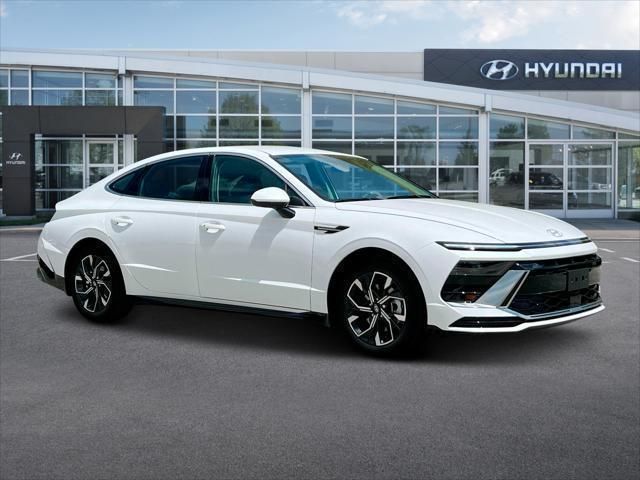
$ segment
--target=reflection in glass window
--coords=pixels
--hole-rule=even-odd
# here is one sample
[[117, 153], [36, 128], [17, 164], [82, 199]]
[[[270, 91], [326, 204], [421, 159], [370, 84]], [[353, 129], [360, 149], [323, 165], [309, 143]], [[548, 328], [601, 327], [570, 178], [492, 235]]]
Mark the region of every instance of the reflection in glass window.
[[11, 70], [11, 88], [29, 88], [29, 80], [28, 78], [29, 74], [28, 70]]
[[83, 148], [82, 140], [37, 140], [35, 143], [35, 160], [36, 164], [41, 164], [62, 165], [66, 164], [83, 165]]
[[35, 188], [42, 189], [83, 189], [83, 170], [82, 165], [70, 166], [52, 166], [36, 165], [35, 172], [36, 179], [35, 184]]
[[114, 90], [85, 90], [85, 105], [94, 106], [111, 106], [116, 105], [116, 98]]
[[435, 165], [436, 161], [436, 142], [399, 142], [397, 145], [397, 158], [399, 166], [418, 166]]
[[267, 87], [263, 87], [261, 95], [262, 109], [262, 114], [301, 114], [301, 90], [283, 88]]
[[603, 168], [568, 168], [568, 187], [572, 190], [611, 190], [612, 185], [611, 178], [611, 168]]
[[312, 117], [313, 126], [312, 135], [314, 139], [319, 139], [323, 138], [330, 139], [351, 139], [352, 135], [352, 117]]
[[389, 99], [365, 96], [361, 96], [355, 95], [355, 114], [384, 115], [389, 115], [394, 113], [393, 100]]
[[551, 145], [529, 145], [529, 165], [563, 165], [563, 144], [555, 144]]
[[431, 191], [435, 191], [436, 187], [436, 168], [416, 168], [398, 167], [396, 171], [399, 175]]
[[156, 88], [173, 89], [173, 79], [164, 77], [143, 76], [135, 75], [134, 78], [134, 88]]
[[8, 105], [8, 90], [0, 90], [0, 105]]
[[569, 139], [570, 135], [570, 125], [557, 122], [553, 122], [530, 118], [527, 121], [527, 133], [529, 139]]
[[611, 192], [577, 192], [575, 193], [569, 192], [568, 199], [568, 209], [611, 209]]
[[220, 138], [258, 138], [258, 116], [249, 116], [235, 117], [221, 116], [219, 119], [220, 124], [219, 129]]
[[577, 145], [568, 145], [569, 157], [569, 165], [611, 165], [612, 161], [612, 149], [611, 145], [605, 144], [581, 144]]
[[11, 89], [11, 105], [29, 105], [29, 90], [21, 90]]
[[573, 139], [614, 139], [614, 132], [600, 129], [584, 127], [580, 126], [574, 126], [573, 131]]
[[259, 89], [257, 84], [242, 83], [220, 82], [219, 87], [220, 89], [235, 90], [255, 90]]
[[618, 145], [618, 204], [620, 208], [627, 209], [640, 209], [640, 141], [620, 141]]
[[140, 196], [150, 198], [178, 200], [195, 200], [196, 190], [196, 184], [203, 156], [194, 156], [159, 162], [151, 165], [141, 180], [140, 185]]
[[497, 139], [523, 139], [525, 135], [524, 128], [524, 118], [522, 117], [492, 114], [490, 120], [490, 138]]
[[106, 89], [115, 88], [116, 82], [116, 78], [114, 75], [110, 74], [86, 73], [85, 78], [85, 87], [88, 88]]
[[397, 113], [400, 115], [406, 114], [407, 115], [432, 115], [436, 113], [436, 106], [434, 105], [413, 102], [403, 101], [397, 101]]
[[33, 98], [33, 105], [82, 105], [82, 90], [35, 90], [32, 92]]
[[439, 191], [446, 190], [478, 190], [478, 168], [438, 168], [439, 175], [438, 179], [439, 185]]
[[478, 139], [478, 117], [439, 117], [439, 137], [442, 139]]
[[[205, 140], [177, 140], [176, 150], [181, 150], [194, 148], [215, 147], [217, 142], [214, 140], [207, 141]], [[241, 142], [237, 144], [247, 144]], [[173, 150], [173, 148], [170, 149]]]
[[355, 117], [355, 139], [364, 138], [384, 138], [393, 139], [394, 135], [394, 117]]
[[134, 91], [134, 105], [145, 106], [160, 106], [165, 107], [165, 111], [168, 115], [173, 113], [173, 91]]
[[523, 142], [491, 142], [490, 151], [489, 186], [489, 195], [490, 203], [498, 205], [520, 208], [524, 208], [524, 151], [525, 147]]
[[474, 165], [478, 165], [478, 146], [477, 142], [447, 142], [439, 144], [439, 166], [445, 166], [450, 165], [455, 166]]
[[262, 138], [301, 138], [301, 117], [297, 116], [262, 116]]
[[563, 193], [551, 192], [529, 192], [529, 209], [536, 210], [554, 210], [563, 208]]
[[543, 168], [529, 168], [529, 189], [534, 190], [562, 190], [564, 185], [564, 172], [562, 168], [549, 167]]
[[397, 117], [397, 138], [402, 139], [435, 139], [436, 135], [436, 117]]
[[314, 91], [312, 94], [312, 114], [319, 114], [327, 115], [331, 114], [352, 114], [352, 96], [349, 94], [322, 92], [318, 92]]
[[216, 113], [216, 91], [191, 91], [185, 90], [176, 92], [176, 113]]
[[80, 72], [41, 71], [33, 71], [33, 88], [82, 88], [82, 73]]
[[193, 79], [176, 79], [176, 88], [181, 89], [187, 88], [206, 89], [215, 89], [216, 85], [216, 81]]
[[352, 154], [352, 145], [351, 141], [346, 142], [318, 141], [313, 140], [312, 148], [342, 153], [348, 154]]
[[216, 138], [216, 116], [176, 116], [176, 138]]
[[393, 142], [356, 142], [354, 148], [355, 155], [358, 155], [366, 158], [380, 165], [389, 166], [394, 165], [394, 146]]
[[240, 114], [245, 114], [258, 113], [258, 92], [234, 91], [219, 91], [219, 107], [221, 113]]
[[443, 106], [440, 106], [439, 114], [444, 115], [469, 115], [478, 114], [477, 110], [459, 108]]
[[6, 69], [0, 69], [0, 88], [8, 88], [8, 83], [9, 71]]

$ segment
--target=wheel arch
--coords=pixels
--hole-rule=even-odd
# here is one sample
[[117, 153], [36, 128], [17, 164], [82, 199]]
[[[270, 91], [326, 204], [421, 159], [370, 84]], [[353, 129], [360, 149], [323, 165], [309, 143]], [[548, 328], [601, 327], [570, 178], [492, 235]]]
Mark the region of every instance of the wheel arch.
[[73, 266], [73, 260], [79, 252], [89, 248], [100, 249], [105, 249], [112, 255], [118, 265], [118, 272], [122, 279], [122, 270], [119, 264], [118, 259], [115, 253], [106, 243], [99, 239], [94, 237], [85, 237], [76, 242], [69, 251], [65, 259], [64, 272], [64, 278], [65, 292], [67, 295], [71, 295], [73, 291], [73, 273], [71, 270]]

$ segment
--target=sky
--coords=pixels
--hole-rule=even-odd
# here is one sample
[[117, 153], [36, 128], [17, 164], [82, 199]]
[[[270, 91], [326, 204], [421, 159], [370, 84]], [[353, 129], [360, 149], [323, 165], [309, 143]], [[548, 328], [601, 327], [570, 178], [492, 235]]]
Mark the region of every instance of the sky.
[[535, 0], [454, 0], [332, 1], [310, 0], [303, 1], [123, 0], [0, 0], [0, 49], [19, 48], [90, 48], [302, 50], [419, 51], [426, 48], [640, 49], [640, 0], [573, 0], [557, 1]]

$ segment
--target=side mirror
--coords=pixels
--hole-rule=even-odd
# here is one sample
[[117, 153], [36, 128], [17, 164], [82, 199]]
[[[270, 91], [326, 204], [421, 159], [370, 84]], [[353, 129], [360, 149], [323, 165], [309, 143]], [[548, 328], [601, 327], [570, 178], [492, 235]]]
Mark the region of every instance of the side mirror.
[[282, 216], [286, 218], [291, 218], [295, 215], [295, 211], [288, 207], [290, 202], [290, 198], [286, 192], [283, 189], [275, 187], [267, 187], [254, 192], [251, 198], [252, 205], [260, 207], [273, 208]]

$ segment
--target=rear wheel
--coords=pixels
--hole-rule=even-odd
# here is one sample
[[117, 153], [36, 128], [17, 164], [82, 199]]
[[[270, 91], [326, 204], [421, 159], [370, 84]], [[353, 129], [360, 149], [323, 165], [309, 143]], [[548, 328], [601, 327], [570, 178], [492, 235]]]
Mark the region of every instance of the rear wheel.
[[121, 318], [128, 313], [131, 307], [131, 302], [126, 293], [120, 269], [113, 255], [105, 248], [85, 248], [74, 256], [71, 270], [73, 277], [71, 284], [71, 295], [75, 305], [81, 314], [92, 321], [104, 323], [113, 322]]
[[426, 328], [426, 311], [422, 294], [414, 276], [399, 266], [381, 264], [357, 268], [343, 275], [340, 291], [341, 298], [335, 301], [338, 319], [356, 346], [370, 353], [381, 355], [393, 355], [414, 353], [422, 343]]

